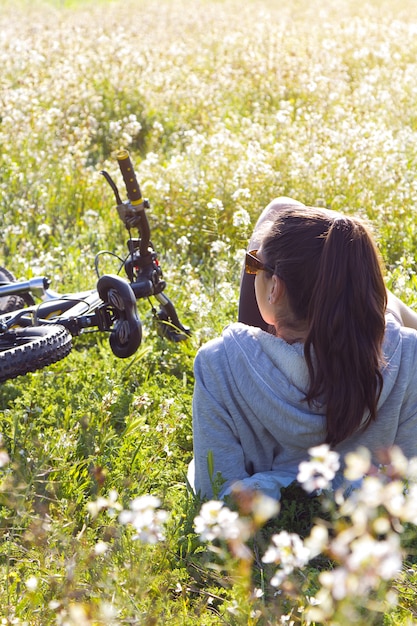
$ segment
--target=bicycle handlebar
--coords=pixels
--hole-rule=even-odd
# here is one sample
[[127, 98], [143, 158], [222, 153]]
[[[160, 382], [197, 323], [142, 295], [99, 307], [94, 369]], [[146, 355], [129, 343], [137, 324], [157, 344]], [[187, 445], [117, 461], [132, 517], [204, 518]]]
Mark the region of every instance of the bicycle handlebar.
[[143, 210], [144, 208], [140, 187], [138, 182], [136, 176], [131, 159], [127, 150], [119, 150], [116, 155], [119, 166], [125, 185], [130, 204], [137, 210]]
[[140, 188], [129, 153], [126, 149], [120, 149], [115, 156], [117, 161], [123, 178], [128, 198], [128, 201], [122, 202], [116, 185], [110, 176], [105, 170], [100, 172], [104, 176], [111, 187], [115, 195], [119, 215], [127, 228], [138, 228], [140, 235], [140, 254], [144, 257], [149, 257], [150, 253], [148, 249], [150, 242], [150, 228], [145, 209], [150, 207], [148, 201], [142, 198], [141, 192]]

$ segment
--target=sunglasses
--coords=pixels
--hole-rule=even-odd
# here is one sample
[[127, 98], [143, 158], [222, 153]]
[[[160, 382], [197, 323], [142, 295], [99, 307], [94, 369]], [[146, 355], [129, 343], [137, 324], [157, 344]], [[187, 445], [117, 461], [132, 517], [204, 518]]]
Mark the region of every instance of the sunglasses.
[[246, 252], [245, 261], [245, 273], [253, 275], [256, 275], [258, 271], [263, 270], [274, 274], [275, 270], [272, 266], [265, 264], [260, 261], [256, 255], [258, 250], [254, 250]]

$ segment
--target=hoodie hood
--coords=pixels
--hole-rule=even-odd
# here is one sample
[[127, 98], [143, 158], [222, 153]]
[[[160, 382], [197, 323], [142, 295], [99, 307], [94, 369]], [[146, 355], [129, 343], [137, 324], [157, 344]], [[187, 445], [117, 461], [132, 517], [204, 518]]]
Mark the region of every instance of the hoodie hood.
[[[243, 396], [245, 396], [250, 404], [255, 401], [253, 397], [254, 388], [250, 383], [251, 377], [255, 377], [260, 385], [261, 392], [265, 391], [272, 396], [276, 395], [292, 406], [299, 406], [303, 412], [311, 413], [311, 409], [304, 400], [309, 384], [309, 373], [304, 354], [304, 343], [289, 344], [284, 340], [255, 327], [250, 327], [240, 323], [235, 323], [227, 327], [223, 333], [224, 347], [230, 369], [230, 374]], [[382, 406], [393, 390], [400, 370], [402, 351], [402, 339], [401, 328], [392, 316], [388, 314], [383, 348], [383, 362], [382, 373], [384, 382], [378, 406]], [[318, 402], [313, 412], [324, 415], [324, 404]], [[254, 389], [260, 389], [257, 384]]]
[[251, 420], [261, 419], [264, 428], [282, 445], [290, 444], [303, 449], [312, 445], [322, 442], [325, 434], [325, 414], [323, 405], [319, 403], [312, 407], [304, 400], [309, 384], [309, 375], [303, 351], [304, 347], [302, 343], [289, 344], [282, 339], [254, 327], [250, 327], [240, 323], [235, 323], [226, 328], [222, 335], [224, 349], [228, 366], [228, 377], [240, 396], [239, 402], [247, 405], [247, 415], [251, 416]]
[[403, 348], [403, 339], [405, 328], [401, 333], [401, 328], [398, 324], [393, 316], [390, 314], [386, 316], [386, 328], [385, 337], [383, 345], [383, 365], [382, 369], [383, 381], [383, 386], [378, 405], [378, 407], [383, 405], [392, 392], [398, 378], [402, 362]]
[[293, 403], [299, 401], [300, 395], [305, 395], [309, 381], [308, 370], [304, 356], [304, 347], [302, 343], [289, 344], [283, 340], [258, 328], [246, 326], [240, 323], [235, 323], [226, 328], [223, 334], [225, 350], [232, 375], [238, 386], [245, 385], [245, 380], [250, 375], [259, 379], [272, 391], [278, 387], [280, 388], [280, 393]]

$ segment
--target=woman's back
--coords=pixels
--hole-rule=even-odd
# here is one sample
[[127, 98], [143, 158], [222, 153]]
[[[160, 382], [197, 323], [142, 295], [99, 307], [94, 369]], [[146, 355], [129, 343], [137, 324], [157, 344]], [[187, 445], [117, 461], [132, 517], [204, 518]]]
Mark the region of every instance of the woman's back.
[[[196, 358], [195, 367], [196, 382], [194, 400], [195, 489], [208, 497], [212, 496], [211, 482], [218, 471], [226, 481], [219, 494], [222, 498], [234, 481], [241, 481], [248, 487], [261, 490], [279, 499], [280, 489], [296, 479], [299, 463], [307, 457], [308, 448], [322, 443], [326, 434], [326, 406], [319, 401], [310, 406], [305, 399], [309, 383], [309, 374], [302, 343], [290, 344], [259, 329], [240, 324], [231, 324], [219, 338], [203, 346]], [[378, 417], [364, 430], [360, 430], [335, 447], [342, 455], [362, 445], [370, 449], [376, 462], [377, 450], [398, 444], [407, 456], [417, 456], [417, 332], [402, 328], [389, 315], [384, 345], [384, 357], [386, 364], [383, 370], [384, 382], [378, 408]], [[207, 460], [211, 455], [213, 459], [213, 477], [209, 475]]]

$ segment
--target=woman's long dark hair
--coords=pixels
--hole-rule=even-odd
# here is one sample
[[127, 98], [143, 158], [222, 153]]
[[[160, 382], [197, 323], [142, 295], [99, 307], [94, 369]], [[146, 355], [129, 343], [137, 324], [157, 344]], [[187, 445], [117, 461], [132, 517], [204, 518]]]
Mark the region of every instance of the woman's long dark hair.
[[296, 320], [307, 323], [308, 333], [304, 349], [310, 377], [310, 385], [305, 398], [310, 405], [316, 401], [326, 405], [327, 443], [335, 445], [376, 418], [377, 405], [383, 382], [380, 369], [382, 362], [382, 344], [385, 328], [386, 293], [379, 255], [370, 232], [360, 220], [309, 207], [290, 206], [280, 211], [271, 229], [262, 241], [263, 257], [268, 264], [274, 266], [277, 274], [285, 283], [290, 305]]

